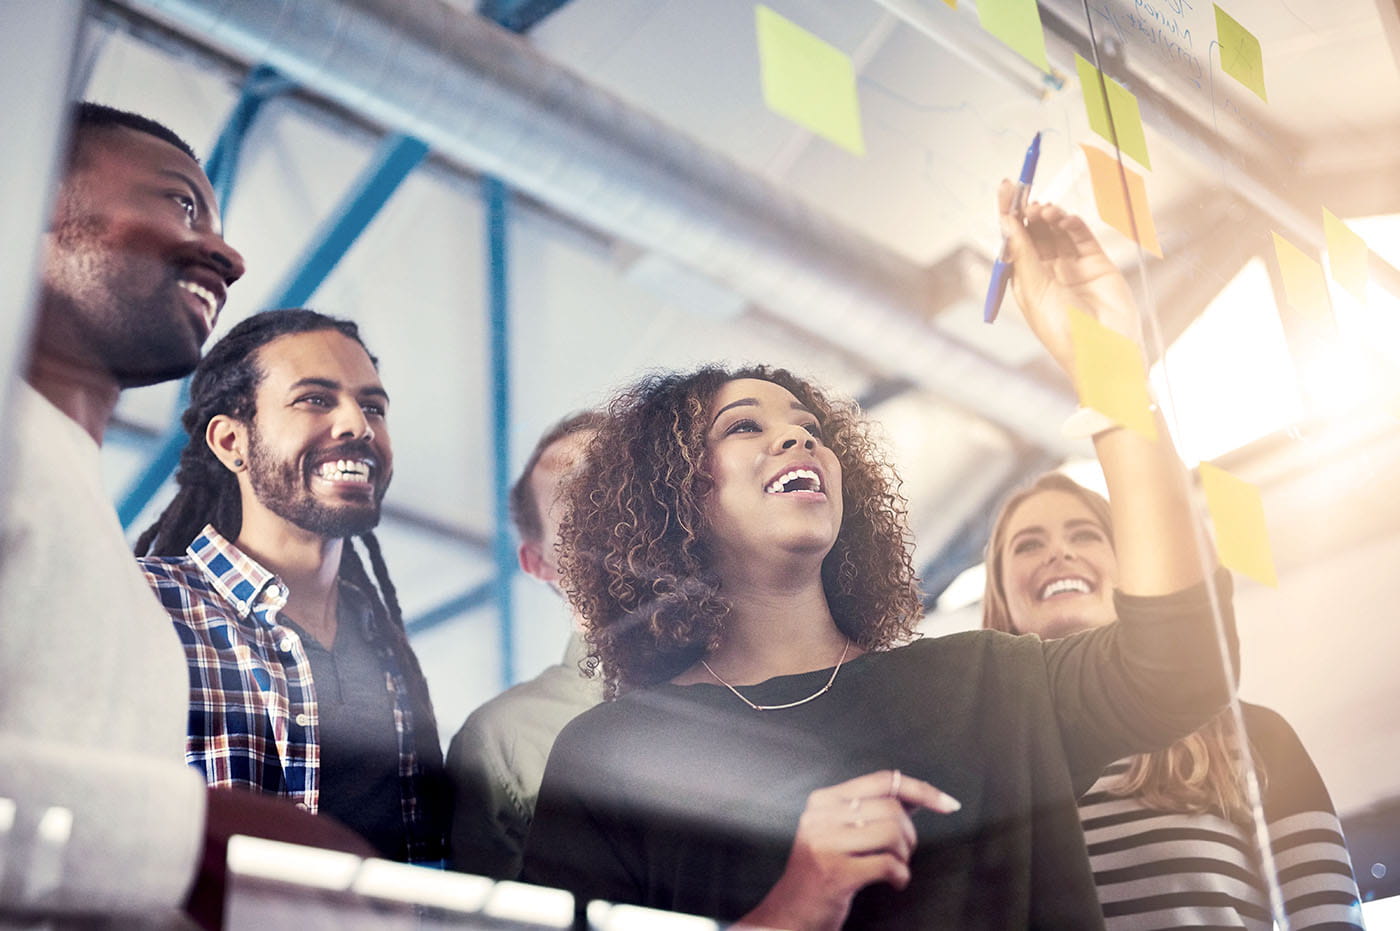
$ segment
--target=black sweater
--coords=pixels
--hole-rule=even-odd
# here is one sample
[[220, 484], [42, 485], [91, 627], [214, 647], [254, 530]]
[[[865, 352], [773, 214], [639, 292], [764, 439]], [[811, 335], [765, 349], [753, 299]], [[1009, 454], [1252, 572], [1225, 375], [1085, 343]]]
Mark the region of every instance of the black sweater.
[[[1225, 703], [1228, 694], [1203, 585], [1163, 598], [1116, 598], [1120, 623], [1053, 642], [981, 631], [927, 640], [848, 661], [827, 695], [790, 710], [755, 712], [719, 685], [663, 686], [642, 690], [584, 713], [563, 731], [550, 757], [526, 851], [524, 879], [584, 896], [735, 920], [754, 907], [780, 877], [808, 793], [871, 771], [894, 767], [947, 791], [964, 805], [951, 816], [921, 810], [912, 817], [920, 840], [911, 860], [912, 882], [901, 893], [881, 883], [864, 889], [854, 901], [846, 928], [1094, 928], [1102, 924], [1075, 803], [1108, 763], [1130, 752], [1165, 745], [1202, 724]], [[809, 696], [825, 683], [829, 670], [776, 678], [743, 690], [757, 704], [779, 704]], [[1222, 603], [1229, 605], [1229, 577], [1221, 572]], [[1233, 617], [1226, 617], [1233, 652]]]

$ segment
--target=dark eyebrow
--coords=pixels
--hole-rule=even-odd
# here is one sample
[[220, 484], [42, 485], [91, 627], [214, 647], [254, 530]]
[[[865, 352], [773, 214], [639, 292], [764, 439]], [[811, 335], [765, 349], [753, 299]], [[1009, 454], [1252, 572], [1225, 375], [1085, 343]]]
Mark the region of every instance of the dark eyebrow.
[[[289, 391], [294, 391], [306, 387], [317, 387], [332, 391], [341, 391], [343, 386], [338, 382], [332, 379], [311, 376], [300, 379], [289, 386]], [[390, 396], [382, 386], [371, 385], [360, 389], [358, 393], [362, 396], [376, 396], [388, 402]]]
[[712, 425], [717, 422], [720, 416], [727, 411], [738, 406], [751, 405], [757, 405], [757, 399], [750, 397], [737, 400], [730, 403], [721, 408], [716, 414], [712, 421]]
[[341, 384], [331, 379], [316, 377], [306, 377], [296, 381], [289, 386], [289, 390], [294, 390], [304, 387], [318, 387], [335, 391], [341, 389]]
[[[720, 416], [727, 411], [735, 407], [747, 405], [757, 405], [757, 400], [751, 397], [739, 399], [728, 404], [723, 407], [717, 412], [715, 417], [712, 421], [712, 425], [717, 422]], [[800, 401], [795, 400], [790, 405], [791, 409], [803, 412], [815, 417], [816, 415], [806, 408]]]

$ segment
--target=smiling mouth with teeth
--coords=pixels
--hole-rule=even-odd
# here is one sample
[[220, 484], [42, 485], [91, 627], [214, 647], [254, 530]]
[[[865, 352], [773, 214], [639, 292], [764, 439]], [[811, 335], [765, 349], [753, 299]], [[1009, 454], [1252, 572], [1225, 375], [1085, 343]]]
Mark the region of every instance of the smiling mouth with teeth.
[[779, 494], [799, 491], [816, 492], [822, 492], [820, 477], [813, 470], [802, 468], [791, 470], [777, 477], [766, 487], [765, 491], [770, 494]]
[[339, 459], [325, 462], [320, 465], [316, 472], [319, 477], [329, 481], [369, 484], [372, 472], [372, 466], [368, 461], [360, 460]]
[[177, 283], [180, 288], [193, 295], [204, 305], [204, 316], [207, 323], [212, 327], [218, 308], [217, 298], [212, 291], [194, 282], [180, 279]]
[[1087, 582], [1078, 578], [1064, 578], [1054, 580], [1044, 586], [1040, 593], [1040, 600], [1044, 601], [1055, 595], [1067, 592], [1073, 592], [1083, 594], [1091, 594], [1091, 588]]

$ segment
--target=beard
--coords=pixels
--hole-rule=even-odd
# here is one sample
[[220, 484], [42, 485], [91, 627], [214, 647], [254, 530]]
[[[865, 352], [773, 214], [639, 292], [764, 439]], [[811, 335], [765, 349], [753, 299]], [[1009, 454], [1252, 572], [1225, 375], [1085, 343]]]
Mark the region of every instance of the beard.
[[194, 371], [206, 333], [191, 318], [178, 283], [180, 268], [151, 253], [115, 246], [106, 240], [108, 225], [100, 216], [68, 216], [57, 223], [53, 231], [53, 247], [45, 286], [68, 313], [71, 344], [47, 347], [64, 356], [76, 356], [80, 364], [93, 365], [110, 374], [121, 388], [145, 386], [182, 377]]
[[[375, 476], [371, 500], [361, 503], [333, 504], [317, 499], [309, 487], [309, 479], [297, 461], [279, 460], [262, 442], [256, 426], [251, 426], [249, 437], [249, 480], [255, 496], [269, 510], [301, 529], [329, 539], [361, 535], [373, 529], [379, 522], [380, 506], [388, 484]], [[368, 448], [362, 444], [351, 443], [337, 448], [337, 458], [357, 458], [368, 453]]]

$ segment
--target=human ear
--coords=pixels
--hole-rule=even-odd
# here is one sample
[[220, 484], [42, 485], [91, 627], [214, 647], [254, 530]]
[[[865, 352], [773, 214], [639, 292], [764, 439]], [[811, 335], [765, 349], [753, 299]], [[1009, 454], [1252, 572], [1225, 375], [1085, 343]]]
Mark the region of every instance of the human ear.
[[232, 472], [237, 473], [244, 470], [248, 459], [247, 432], [246, 426], [240, 421], [227, 415], [220, 414], [212, 417], [206, 429], [204, 439], [209, 448], [224, 466]]
[[520, 545], [517, 552], [519, 563], [523, 571], [535, 578], [546, 583], [551, 583], [557, 581], [557, 574], [545, 559], [540, 542], [535, 541], [527, 541]]

